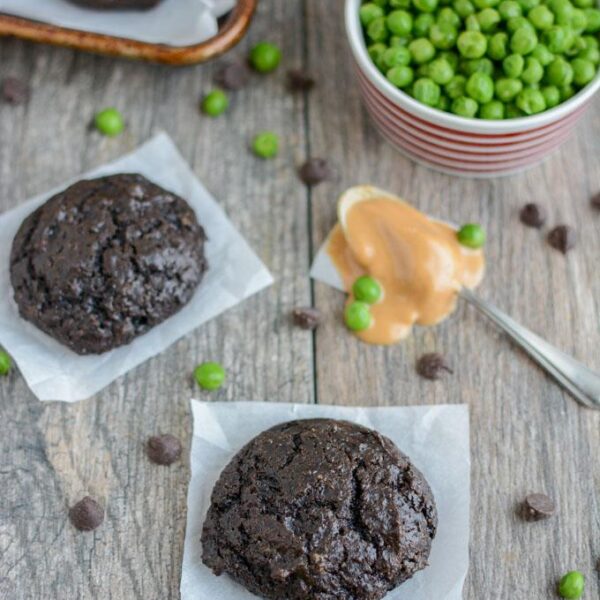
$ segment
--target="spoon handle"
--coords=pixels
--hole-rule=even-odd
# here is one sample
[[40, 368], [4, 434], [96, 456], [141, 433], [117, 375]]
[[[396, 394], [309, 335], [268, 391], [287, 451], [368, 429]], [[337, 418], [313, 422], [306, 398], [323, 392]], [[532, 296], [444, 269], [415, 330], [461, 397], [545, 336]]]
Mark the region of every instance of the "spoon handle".
[[464, 287], [460, 295], [490, 319], [577, 399], [581, 403], [589, 408], [600, 409], [600, 375], [594, 372], [565, 353], [557, 349], [541, 338], [520, 325], [507, 315], [492, 305], [484, 301]]

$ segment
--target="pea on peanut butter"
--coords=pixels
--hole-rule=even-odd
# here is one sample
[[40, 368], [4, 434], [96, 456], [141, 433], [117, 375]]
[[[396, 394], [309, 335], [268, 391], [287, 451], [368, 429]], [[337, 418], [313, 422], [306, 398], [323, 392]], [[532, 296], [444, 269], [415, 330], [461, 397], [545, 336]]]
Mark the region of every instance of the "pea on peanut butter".
[[485, 264], [482, 250], [469, 248], [459, 242], [456, 229], [450, 225], [432, 219], [396, 196], [370, 186], [357, 186], [347, 191], [340, 199], [338, 207], [339, 221], [329, 239], [328, 252], [349, 293], [348, 306], [357, 300], [354, 296], [353, 285], [359, 277], [367, 275], [373, 278], [381, 285], [382, 293], [378, 302], [370, 305], [371, 317], [368, 327], [354, 332], [358, 337], [368, 343], [386, 345], [397, 343], [409, 335], [414, 324], [434, 325], [442, 321], [454, 311], [458, 293], [462, 287], [475, 288], [483, 279]]

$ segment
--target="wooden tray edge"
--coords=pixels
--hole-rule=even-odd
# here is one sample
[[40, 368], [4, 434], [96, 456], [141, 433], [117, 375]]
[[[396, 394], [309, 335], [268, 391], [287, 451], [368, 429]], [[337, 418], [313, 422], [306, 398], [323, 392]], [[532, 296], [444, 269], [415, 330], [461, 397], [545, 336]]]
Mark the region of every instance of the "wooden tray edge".
[[242, 38], [250, 25], [259, 0], [239, 0], [225, 24], [215, 36], [197, 45], [177, 47], [160, 44], [155, 44], [101, 34], [70, 29], [0, 13], [0, 36], [12, 36], [31, 41], [76, 49], [110, 56], [130, 58], [171, 65], [191, 65], [207, 61], [222, 54], [237, 44]]

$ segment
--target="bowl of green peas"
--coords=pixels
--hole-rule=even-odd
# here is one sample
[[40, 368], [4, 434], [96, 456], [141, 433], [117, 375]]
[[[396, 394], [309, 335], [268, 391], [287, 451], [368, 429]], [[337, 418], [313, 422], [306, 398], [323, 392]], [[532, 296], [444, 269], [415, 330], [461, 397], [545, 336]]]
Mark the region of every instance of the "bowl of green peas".
[[460, 175], [484, 177], [511, 174], [538, 163], [559, 147], [572, 131], [600, 87], [600, 11], [597, 0], [346, 0], [346, 27], [364, 102], [378, 129], [398, 149], [413, 159], [439, 170]]

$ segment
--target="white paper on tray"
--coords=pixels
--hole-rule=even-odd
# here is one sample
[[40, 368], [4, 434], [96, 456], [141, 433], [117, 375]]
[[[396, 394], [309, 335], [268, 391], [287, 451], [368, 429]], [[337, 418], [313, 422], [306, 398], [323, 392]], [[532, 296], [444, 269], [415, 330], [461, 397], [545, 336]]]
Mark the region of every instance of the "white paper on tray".
[[101, 10], [84, 8], [71, 3], [67, 0], [0, 0], [0, 12], [28, 18], [58, 26], [104, 34], [152, 43], [159, 43], [177, 46], [193, 45], [204, 41], [217, 33], [217, 19], [235, 6], [236, 0], [164, 0], [157, 6], [149, 10], [141, 11], [137, 10]]
[[254, 600], [255, 596], [224, 575], [218, 577], [202, 564], [200, 539], [204, 518], [209, 506], [211, 491], [221, 471], [234, 455], [253, 437], [268, 428], [288, 420], [320, 417], [346, 419], [374, 429], [392, 439], [423, 473], [432, 487], [439, 513], [439, 529], [433, 544], [429, 567], [386, 596], [386, 600], [461, 600], [464, 581], [468, 570], [470, 490], [469, 418], [467, 405], [365, 408], [245, 402], [227, 403], [205, 403], [192, 400], [192, 407], [194, 424], [191, 457], [192, 475], [188, 493], [188, 510], [181, 585], [181, 600]]
[[[5, 291], [0, 297], [0, 344], [11, 354], [30, 388], [40, 400], [73, 402], [90, 397], [117, 378], [153, 356], [163, 351], [181, 337], [272, 283], [272, 276], [230, 221], [214, 199], [198, 180], [169, 137], [163, 132], [131, 154], [76, 178], [52, 191], [39, 196], [0, 216], [0, 289]], [[128, 345], [100, 355], [79, 356], [19, 317], [12, 293], [8, 260], [13, 239], [24, 218], [56, 192], [79, 179], [96, 177], [120, 172], [136, 172], [186, 199], [195, 211], [209, 238], [206, 248], [209, 269], [191, 301], [178, 313]]]

